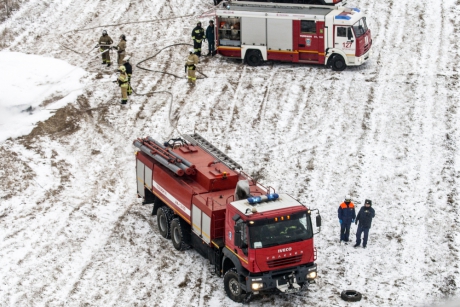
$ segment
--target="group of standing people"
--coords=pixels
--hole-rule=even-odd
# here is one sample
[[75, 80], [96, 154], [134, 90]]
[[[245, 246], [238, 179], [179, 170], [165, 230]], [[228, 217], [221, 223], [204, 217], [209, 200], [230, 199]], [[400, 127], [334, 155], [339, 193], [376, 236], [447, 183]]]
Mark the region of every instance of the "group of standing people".
[[208, 53], [206, 56], [215, 56], [215, 32], [214, 21], [210, 20], [208, 26], [205, 31], [202, 27], [201, 22], [197, 22], [196, 27], [192, 31], [191, 35], [193, 43], [193, 49], [189, 49], [189, 55], [186, 60], [185, 68], [187, 75], [188, 82], [194, 85], [196, 81], [196, 74], [195, 72], [199, 62], [199, 59], [202, 55], [202, 44], [206, 39], [208, 42]]
[[110, 50], [113, 49], [117, 50], [117, 59], [118, 69], [119, 75], [117, 79], [114, 83], [118, 83], [121, 90], [121, 104], [126, 104], [128, 100], [128, 96], [130, 96], [133, 91], [130, 83], [132, 74], [132, 67], [129, 61], [131, 56], [126, 56], [126, 37], [123, 33], [119, 38], [120, 40], [117, 46], [112, 46], [113, 42], [112, 38], [108, 34], [106, 30], [103, 30], [102, 35], [99, 40], [98, 46], [102, 57], [102, 64], [111, 67]]
[[363, 248], [366, 248], [368, 241], [369, 231], [371, 227], [372, 220], [375, 216], [375, 211], [372, 207], [372, 201], [367, 199], [365, 201], [364, 207], [360, 208], [358, 215], [356, 215], [355, 206], [351, 200], [351, 196], [347, 195], [343, 203], [339, 206], [338, 211], [338, 217], [341, 228], [340, 233], [340, 243], [345, 242], [346, 245], [349, 241], [349, 237], [351, 225], [354, 222], [358, 227], [356, 234], [356, 243], [354, 246], [355, 248], [361, 246], [361, 237], [364, 233], [364, 237], [362, 241], [363, 245], [362, 244]]

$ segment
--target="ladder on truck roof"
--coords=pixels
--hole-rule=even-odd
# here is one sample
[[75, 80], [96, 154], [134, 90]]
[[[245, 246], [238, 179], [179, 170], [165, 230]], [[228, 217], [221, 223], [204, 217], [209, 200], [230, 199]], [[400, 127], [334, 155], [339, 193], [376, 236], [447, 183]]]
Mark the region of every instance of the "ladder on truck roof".
[[241, 170], [243, 168], [238, 163], [233, 160], [197, 133], [190, 135], [182, 135], [182, 137], [193, 145], [197, 145], [203, 149], [231, 169], [235, 170], [237, 169]]

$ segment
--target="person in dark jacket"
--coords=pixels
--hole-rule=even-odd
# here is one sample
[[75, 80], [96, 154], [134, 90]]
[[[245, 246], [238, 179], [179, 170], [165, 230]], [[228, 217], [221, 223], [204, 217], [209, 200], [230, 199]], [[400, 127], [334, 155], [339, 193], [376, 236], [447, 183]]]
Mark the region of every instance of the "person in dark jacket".
[[201, 55], [201, 48], [202, 42], [205, 38], [205, 32], [201, 25], [201, 22], [198, 22], [196, 27], [192, 30], [192, 34], [191, 34], [194, 45], [194, 52], [199, 58]]
[[366, 198], [364, 207], [361, 208], [356, 218], [355, 224], [359, 223], [356, 235], [356, 243], [354, 247], [360, 246], [361, 242], [361, 236], [364, 231], [363, 248], [366, 248], [367, 244], [369, 231], [371, 227], [372, 220], [375, 216], [375, 211], [372, 207], [372, 201], [367, 199]]
[[208, 52], [207, 56], [214, 56], [215, 45], [215, 41], [214, 28], [215, 30], [214, 24], [212, 19], [211, 21], [210, 19], [209, 24], [206, 30], [206, 39], [208, 42]]
[[338, 211], [338, 217], [340, 225], [341, 225], [340, 242], [345, 241], [343, 242], [348, 242], [349, 240], [349, 236], [351, 224], [354, 222], [356, 217], [355, 208], [354, 204], [351, 202], [351, 198], [348, 194], [345, 198], [344, 202], [339, 206]]
[[124, 59], [124, 61], [123, 66], [125, 67], [127, 75], [128, 75], [128, 84], [127, 95], [129, 96], [132, 94], [133, 90], [130, 83], [132, 74], [132, 66], [129, 62], [130, 58], [130, 56], [126, 56]]

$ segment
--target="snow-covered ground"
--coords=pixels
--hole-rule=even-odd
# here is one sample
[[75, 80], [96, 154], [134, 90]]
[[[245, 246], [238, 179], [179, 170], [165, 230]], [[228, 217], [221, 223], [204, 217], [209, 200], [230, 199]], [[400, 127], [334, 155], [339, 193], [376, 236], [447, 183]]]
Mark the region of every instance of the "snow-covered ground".
[[[120, 34], [126, 34], [133, 64], [150, 57], [169, 44], [190, 43], [189, 33], [201, 13], [212, 8], [211, 1], [28, 0], [10, 19], [0, 25], [2, 51], [0, 57], [2, 72], [0, 171], [0, 306], [238, 306], [224, 295], [222, 279], [212, 275], [210, 265], [193, 250], [179, 252], [157, 233], [156, 220], [150, 216], [151, 207], [143, 206], [137, 197], [132, 140], [148, 135], [163, 141], [195, 130], [267, 184], [321, 210], [323, 218], [323, 230], [317, 237], [319, 277], [316, 284], [301, 295], [254, 297], [251, 306], [427, 306], [459, 294], [459, 212], [458, 179], [460, 175], [459, 84], [460, 3], [456, 0], [434, 1], [396, 1], [360, 0], [354, 2], [366, 12], [374, 41], [374, 52], [368, 64], [339, 73], [317, 66], [271, 63], [255, 68], [218, 57], [204, 59], [200, 69], [207, 76], [191, 89], [183, 78], [135, 69], [133, 83], [136, 93], [127, 106], [119, 106], [119, 89], [111, 81], [116, 79], [114, 68], [103, 67], [94, 47], [104, 28], [116, 42]], [[350, 193], [359, 208], [367, 197], [373, 200], [376, 213], [367, 250], [338, 245], [337, 208], [345, 195]], [[182, 76], [187, 46], [179, 45], [165, 49], [142, 66]], [[29, 134], [31, 122], [21, 122], [24, 113], [6, 115], [5, 110], [20, 103], [35, 106], [32, 116], [41, 121]], [[365, 296], [360, 303], [346, 303], [339, 298], [343, 289], [357, 289]], [[32, 60], [33, 64], [25, 65], [3, 60], [7, 55]], [[43, 65], [47, 73], [33, 76], [34, 69]], [[37, 113], [45, 108], [57, 109], [54, 114]], [[21, 87], [18, 95], [8, 88]], [[56, 104], [43, 105], [47, 99]]]

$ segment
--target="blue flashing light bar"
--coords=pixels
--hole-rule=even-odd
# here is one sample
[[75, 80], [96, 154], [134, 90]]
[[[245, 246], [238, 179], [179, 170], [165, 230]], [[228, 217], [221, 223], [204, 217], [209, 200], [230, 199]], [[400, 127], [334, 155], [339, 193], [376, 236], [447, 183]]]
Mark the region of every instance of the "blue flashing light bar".
[[337, 19], [350, 20], [351, 18], [350, 16], [346, 15], [339, 15], [335, 16], [335, 19]]
[[276, 200], [277, 198], [278, 200], [279, 196], [277, 193], [272, 193], [270, 194], [269, 194], [261, 196], [256, 196], [248, 198], [247, 200], [251, 205], [263, 202]]

